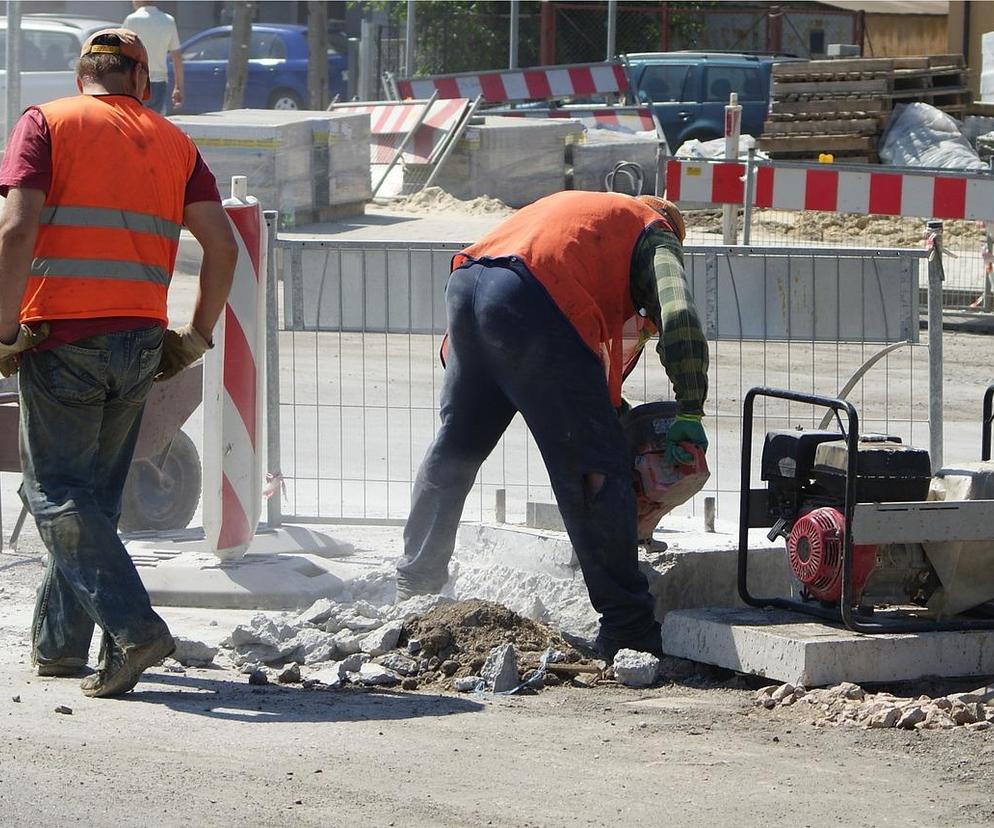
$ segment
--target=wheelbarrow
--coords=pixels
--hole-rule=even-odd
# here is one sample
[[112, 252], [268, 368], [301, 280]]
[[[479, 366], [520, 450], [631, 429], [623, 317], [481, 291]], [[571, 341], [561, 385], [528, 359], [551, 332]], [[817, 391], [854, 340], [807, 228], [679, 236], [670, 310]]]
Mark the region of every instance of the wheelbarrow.
[[[153, 384], [145, 407], [134, 456], [123, 491], [120, 530], [126, 532], [146, 530], [173, 530], [185, 528], [193, 517], [200, 500], [202, 479], [200, 457], [194, 442], [181, 428], [202, 401], [203, 365], [199, 362], [167, 381]], [[21, 472], [18, 446], [18, 393], [0, 391], [0, 471]], [[23, 505], [10, 539], [10, 546], [15, 547], [26, 516]], [[0, 550], [3, 544], [2, 522], [0, 522]]]

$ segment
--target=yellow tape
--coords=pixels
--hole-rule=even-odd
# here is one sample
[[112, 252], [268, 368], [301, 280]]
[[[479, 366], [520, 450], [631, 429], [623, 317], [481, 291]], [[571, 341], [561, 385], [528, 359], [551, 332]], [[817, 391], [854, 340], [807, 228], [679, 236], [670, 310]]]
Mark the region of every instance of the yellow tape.
[[228, 147], [270, 149], [279, 149], [283, 144], [277, 139], [243, 139], [221, 138], [207, 138], [200, 137], [192, 139], [199, 146]]

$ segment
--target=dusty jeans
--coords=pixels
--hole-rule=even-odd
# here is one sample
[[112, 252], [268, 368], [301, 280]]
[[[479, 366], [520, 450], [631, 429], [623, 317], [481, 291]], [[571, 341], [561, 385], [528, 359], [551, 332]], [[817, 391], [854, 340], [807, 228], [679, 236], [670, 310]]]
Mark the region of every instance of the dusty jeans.
[[415, 591], [436, 591], [444, 585], [463, 506], [480, 466], [495, 446], [517, 410], [521, 412], [542, 454], [562, 516], [581, 567], [592, 605], [601, 615], [601, 641], [646, 649], [659, 650], [659, 631], [646, 581], [638, 567], [636, 513], [631, 455], [611, 401], [602, 365], [541, 286], [517, 260], [506, 260], [486, 266], [475, 264], [455, 270], [446, 290], [449, 351], [441, 397], [441, 426], [420, 467], [413, 492], [411, 512], [405, 530], [405, 554], [398, 567], [398, 582]]
[[162, 328], [154, 327], [93, 337], [24, 356], [20, 373], [20, 448], [23, 477], [21, 497], [34, 518], [49, 553], [48, 566], [38, 593], [32, 630], [32, 656], [35, 663], [86, 662], [95, 622], [118, 647], [145, 644], [168, 632], [165, 622], [153, 611], [146, 591], [117, 533], [123, 487], [134, 452], [144, 404], [161, 354]]

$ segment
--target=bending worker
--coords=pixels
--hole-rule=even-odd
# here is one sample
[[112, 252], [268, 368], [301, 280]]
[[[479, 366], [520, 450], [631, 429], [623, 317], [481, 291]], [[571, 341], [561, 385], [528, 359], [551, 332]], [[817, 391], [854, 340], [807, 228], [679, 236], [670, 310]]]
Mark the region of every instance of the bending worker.
[[[199, 358], [210, 347], [212, 331], [227, 299], [238, 251], [212, 175], [188, 136], [141, 102], [148, 97], [148, 57], [139, 37], [128, 29], [108, 29], [93, 34], [84, 45], [75, 72], [80, 95], [28, 108], [11, 133], [0, 169], [0, 193], [7, 198], [0, 221], [0, 351], [0, 372], [20, 371], [20, 452], [23, 477], [21, 496], [35, 520], [49, 554], [32, 624], [32, 659], [40, 676], [84, 675], [95, 623], [104, 631], [99, 669], [82, 680], [85, 696], [117, 696], [132, 689], [143, 670], [170, 655], [175, 645], [165, 622], [157, 613], [117, 532], [123, 488], [136, 444], [143, 408], [154, 378], [166, 379]], [[183, 224], [204, 247], [199, 289], [191, 325], [167, 331], [167, 293]]]
[[668, 435], [670, 451], [682, 461], [690, 457], [679, 445], [689, 441], [706, 449], [707, 440], [701, 421], [707, 390], [708, 348], [686, 283], [682, 259], [683, 219], [675, 205], [655, 197], [566, 190], [526, 206], [455, 257], [446, 292], [448, 333], [446, 371], [441, 396], [441, 426], [418, 472], [398, 570], [398, 599], [443, 589], [464, 502], [479, 469], [519, 410], [542, 454], [564, 522], [581, 567], [592, 604], [602, 617], [597, 646], [608, 661], [620, 647], [659, 654], [660, 634], [646, 580], [638, 568], [633, 462], [619, 419], [622, 383], [652, 330], [659, 331], [657, 351], [674, 389], [680, 415]]

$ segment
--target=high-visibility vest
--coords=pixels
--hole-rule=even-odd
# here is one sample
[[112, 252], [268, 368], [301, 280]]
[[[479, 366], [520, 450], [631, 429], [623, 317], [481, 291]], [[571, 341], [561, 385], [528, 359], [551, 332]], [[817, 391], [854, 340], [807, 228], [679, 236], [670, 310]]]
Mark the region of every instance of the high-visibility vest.
[[128, 95], [95, 96], [81, 95], [39, 105], [51, 135], [52, 181], [42, 212], [30, 273], [21, 308], [21, 322], [110, 317], [145, 317], [167, 322], [166, 296], [175, 262], [183, 217], [186, 185], [196, 163], [196, 150], [191, 140], [175, 126]]
[[639, 315], [632, 302], [630, 275], [636, 248], [645, 230], [655, 225], [668, 226], [662, 216], [644, 203], [624, 194], [565, 191], [540, 199], [517, 212], [453, 258], [453, 269], [470, 262], [516, 256], [542, 285], [591, 350], [602, 360], [613, 405], [620, 405], [623, 379], [636, 363], [645, 343], [655, 330], [651, 322]]

